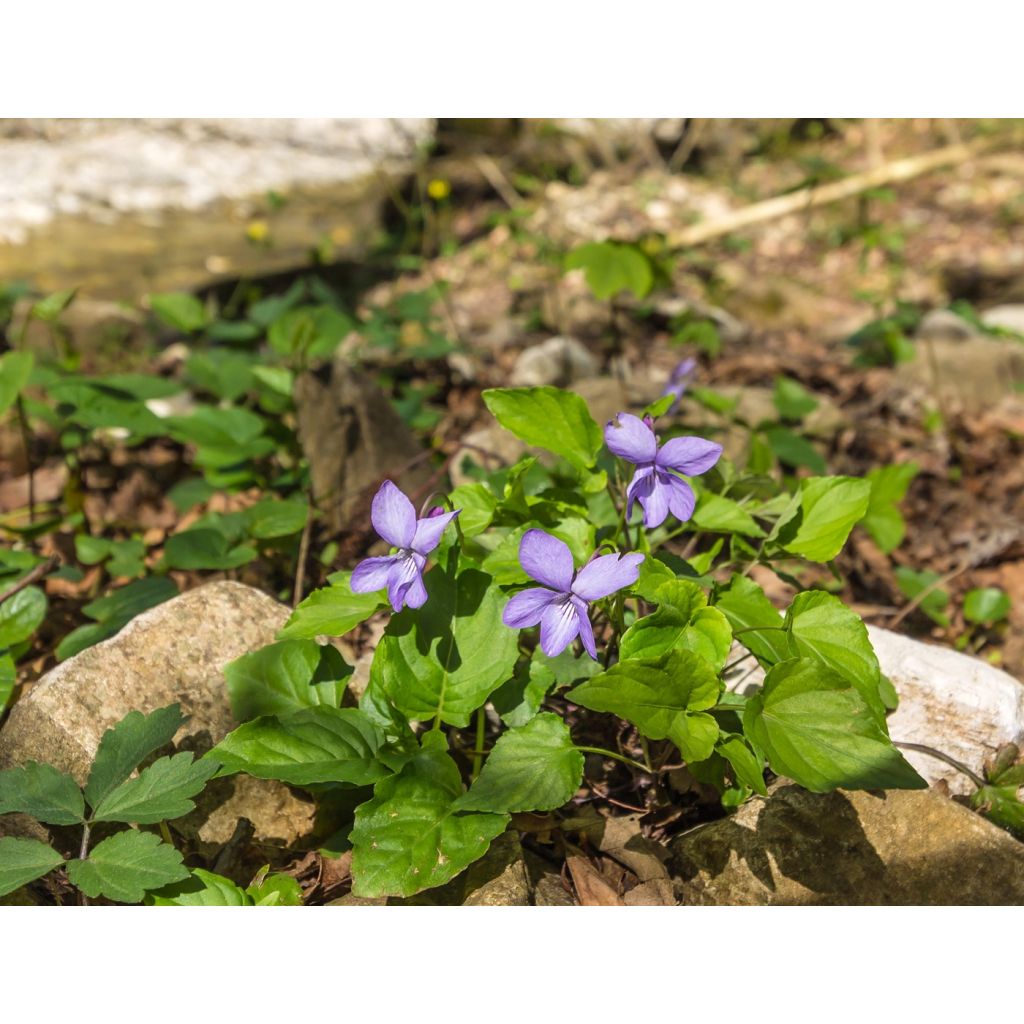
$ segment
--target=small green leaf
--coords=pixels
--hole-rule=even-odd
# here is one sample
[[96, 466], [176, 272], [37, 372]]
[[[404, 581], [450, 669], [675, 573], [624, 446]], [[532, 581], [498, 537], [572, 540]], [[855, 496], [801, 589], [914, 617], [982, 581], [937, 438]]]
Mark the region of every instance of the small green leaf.
[[105, 839], [92, 849], [87, 858], [68, 861], [66, 867], [69, 881], [91, 898], [102, 896], [121, 903], [140, 903], [148, 890], [158, 889], [170, 883], [186, 879], [190, 875], [178, 851], [152, 833], [128, 829]]
[[33, 839], [9, 837], [1, 837], [0, 842], [0, 896], [3, 896], [40, 877], [64, 863], [64, 858], [47, 844]]
[[180, 705], [176, 703], [144, 715], [136, 710], [130, 712], [102, 736], [85, 789], [85, 796], [91, 808], [97, 808], [104, 798], [126, 780], [140, 763], [159, 748], [169, 743], [186, 719], [181, 713]]
[[773, 401], [777, 411], [784, 420], [799, 421], [816, 409], [819, 404], [818, 400], [796, 380], [783, 376], [777, 376], [775, 382], [773, 397]]
[[164, 546], [164, 558], [169, 568], [199, 570], [227, 570], [246, 564], [258, 556], [254, 548], [243, 545], [233, 546], [227, 537], [216, 529], [202, 528], [192, 528], [170, 536]]
[[155, 314], [167, 325], [184, 333], [194, 333], [206, 326], [208, 319], [203, 305], [197, 297], [183, 292], [162, 293], [149, 295], [150, 306]]
[[498, 739], [479, 776], [468, 791], [454, 803], [457, 809], [497, 812], [547, 811], [562, 806], [574, 796], [581, 782], [584, 762], [584, 756], [574, 745], [568, 728], [559, 716], [542, 712], [522, 727], [509, 730]]
[[693, 524], [702, 530], [727, 533], [736, 533], [751, 537], [763, 537], [764, 533], [748, 512], [739, 503], [728, 498], [706, 492], [702, 492], [691, 520]]
[[788, 639], [783, 630], [783, 617], [768, 599], [761, 587], [748, 578], [735, 573], [727, 585], [718, 587], [715, 594], [714, 606], [724, 613], [730, 624], [738, 641], [755, 655], [763, 664], [770, 665], [792, 657]]
[[30, 352], [12, 351], [0, 356], [0, 416], [13, 405], [27, 383], [34, 364], [34, 355]]
[[654, 275], [650, 260], [640, 248], [632, 244], [604, 241], [579, 245], [567, 255], [565, 261], [566, 270], [583, 269], [586, 282], [596, 298], [603, 300], [610, 299], [622, 290], [630, 290], [638, 298], [644, 298], [653, 287]]
[[609, 712], [632, 722], [650, 739], [671, 739], [688, 761], [701, 761], [710, 756], [718, 735], [718, 727], [713, 717], [703, 712], [715, 705], [721, 687], [716, 672], [706, 660], [687, 650], [674, 650], [656, 659], [626, 660], [570, 691], [566, 699], [595, 711]]
[[1019, 837], [1024, 837], [1024, 804], [1017, 798], [1017, 786], [984, 786], [971, 796], [971, 806], [980, 811], [995, 824], [1014, 833]]
[[800, 482], [800, 490], [789, 510], [781, 516], [771, 536], [788, 551], [816, 562], [827, 562], [834, 558], [842, 548], [853, 527], [866, 513], [872, 487], [869, 481], [850, 477], [807, 477]]
[[73, 301], [78, 288], [72, 288], [55, 292], [37, 301], [32, 307], [31, 315], [40, 320], [52, 323], [57, 321], [60, 315]]
[[468, 538], [481, 534], [490, 524], [497, 509], [497, 500], [488, 488], [482, 484], [464, 484], [453, 490], [449, 495], [453, 508], [461, 509], [458, 521], [463, 535]]
[[183, 881], [166, 886], [151, 894], [147, 902], [157, 906], [208, 906], [225, 907], [254, 906], [254, 899], [244, 890], [228, 879], [214, 873], [197, 868]]
[[1009, 596], [1002, 589], [995, 587], [974, 588], [965, 595], [963, 607], [964, 616], [967, 621], [978, 624], [991, 625], [1004, 619], [1008, 616], [1011, 604]]
[[17, 679], [16, 669], [13, 657], [9, 654], [0, 654], [0, 714], [5, 709], [13, 694]]
[[347, 678], [353, 672], [335, 648], [329, 645], [321, 646], [313, 640], [289, 639], [274, 643], [243, 656], [228, 664], [224, 670], [234, 718], [241, 723], [262, 715], [282, 715], [320, 704], [340, 706]]
[[824, 474], [827, 470], [826, 462], [816, 448], [805, 438], [782, 426], [765, 427], [764, 433], [770, 448], [781, 463], [792, 468], [806, 467], [815, 473]]
[[360, 710], [319, 705], [282, 717], [262, 717], [246, 723], [230, 733], [205, 756], [223, 766], [222, 775], [242, 771], [259, 778], [276, 779], [299, 787], [322, 783], [344, 783], [354, 785], [368, 785], [388, 775], [389, 771], [377, 756], [385, 741], [384, 733]]
[[30, 761], [21, 767], [0, 772], [0, 814], [15, 812], [28, 814], [47, 824], [68, 825], [79, 824], [84, 820], [85, 807], [81, 790], [72, 778], [50, 765]]
[[839, 787], [850, 789], [926, 788], [926, 784], [892, 744], [874, 712], [855, 687], [845, 679], [811, 659], [793, 659], [776, 665], [767, 675], [763, 690], [748, 701], [743, 716], [744, 732], [753, 743], [767, 754], [769, 764], [776, 773], [786, 775], [813, 792], [827, 792]]
[[288, 500], [277, 500], [268, 498], [260, 501], [246, 510], [245, 518], [252, 536], [259, 539], [271, 539], [293, 535], [301, 531], [306, 524], [309, 512], [306, 501]]
[[950, 600], [949, 593], [944, 588], [934, 586], [941, 578], [939, 574], [930, 570], [917, 571], [907, 566], [898, 566], [895, 570], [896, 581], [902, 593], [910, 600], [914, 600], [926, 591], [928, 591], [917, 607], [939, 626], [946, 627], [950, 626], [950, 620], [945, 610]]
[[603, 441], [601, 429], [592, 418], [584, 400], [577, 394], [552, 387], [531, 387], [507, 389], [490, 389], [483, 392], [483, 398], [489, 410], [500, 424], [527, 444], [542, 448], [564, 458], [578, 469], [585, 470], [593, 466]]
[[767, 795], [767, 787], [764, 780], [764, 764], [754, 753], [745, 739], [736, 735], [722, 737], [716, 745], [715, 750], [730, 763], [738, 784], [762, 795]]
[[47, 599], [43, 591], [33, 586], [27, 586], [0, 604], [0, 650], [11, 647], [30, 638], [45, 618], [48, 604]]
[[297, 606], [279, 634], [280, 638], [313, 638], [320, 635], [340, 637], [371, 616], [383, 603], [383, 592], [364, 594], [353, 594], [349, 582], [350, 572], [331, 577], [331, 585], [314, 591]]
[[887, 554], [893, 551], [902, 543], [905, 533], [905, 521], [897, 506], [904, 498], [911, 482], [919, 472], [919, 467], [914, 461], [883, 467], [878, 467], [870, 471], [867, 478], [871, 484], [871, 492], [868, 509], [862, 524], [882, 551]]
[[269, 864], [261, 871], [257, 881], [248, 887], [246, 892], [255, 902], [255, 906], [301, 906], [303, 902], [302, 888], [293, 876], [281, 872], [268, 874]]
[[129, 779], [104, 797], [95, 808], [93, 816], [95, 821], [104, 821], [152, 824], [181, 817], [194, 809], [195, 805], [191, 798], [202, 791], [207, 781], [217, 770], [216, 762], [201, 760], [194, 763], [192, 752], [188, 751], [159, 759], [145, 769], [135, 778]]
[[402, 773], [377, 783], [373, 799], [358, 807], [350, 837], [353, 847], [352, 873], [354, 894], [361, 897], [406, 896], [444, 884], [486, 853], [491, 841], [506, 829], [508, 815], [459, 811], [455, 805], [463, 790], [458, 768], [445, 751], [432, 742], [402, 769]]

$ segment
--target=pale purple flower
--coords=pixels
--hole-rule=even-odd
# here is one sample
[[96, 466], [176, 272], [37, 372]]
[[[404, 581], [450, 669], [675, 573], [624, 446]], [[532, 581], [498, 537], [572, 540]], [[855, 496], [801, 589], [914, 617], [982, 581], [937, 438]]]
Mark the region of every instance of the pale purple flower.
[[526, 589], [514, 595], [505, 607], [502, 618], [505, 625], [518, 630], [540, 624], [540, 646], [549, 658], [558, 655], [579, 635], [588, 654], [596, 660], [597, 655], [593, 631], [588, 615], [588, 602], [600, 599], [636, 582], [644, 554], [608, 554], [594, 557], [576, 573], [571, 552], [565, 543], [540, 529], [530, 529], [522, 536], [519, 553], [520, 563], [529, 575], [544, 586]]
[[668, 384], [663, 392], [663, 396], [674, 395], [674, 400], [665, 413], [670, 415], [678, 406], [684, 393], [687, 389], [690, 379], [694, 376], [697, 366], [697, 360], [691, 356], [680, 362], [675, 368], [670, 376]]
[[428, 554], [436, 548], [446, 527], [461, 511], [446, 512], [441, 508], [434, 508], [427, 517], [418, 519], [414, 507], [406, 495], [391, 480], [385, 480], [372, 501], [371, 514], [372, 526], [380, 536], [398, 550], [389, 556], [366, 558], [355, 567], [349, 584], [354, 593], [370, 593], [387, 587], [389, 601], [396, 613], [405, 605], [411, 608], [420, 608], [428, 598], [422, 576]]
[[671, 470], [690, 476], [700, 475], [715, 465], [722, 453], [722, 446], [698, 437], [690, 436], [672, 438], [659, 448], [650, 418], [641, 419], [623, 411], [606, 424], [604, 435], [607, 446], [612, 453], [636, 465], [637, 469], [627, 489], [627, 516], [631, 515], [635, 500], [639, 500], [643, 510], [643, 523], [648, 528], [655, 528], [663, 523], [669, 512], [681, 521], [687, 521], [692, 515], [696, 501], [692, 488]]

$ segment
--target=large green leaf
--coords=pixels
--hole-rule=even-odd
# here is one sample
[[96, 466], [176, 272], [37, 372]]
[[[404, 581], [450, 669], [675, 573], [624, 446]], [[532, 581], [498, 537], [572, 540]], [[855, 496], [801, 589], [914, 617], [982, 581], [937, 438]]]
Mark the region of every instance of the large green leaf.
[[34, 364], [34, 355], [30, 352], [12, 351], [0, 356], [0, 416], [14, 404], [29, 378]]
[[290, 639], [277, 642], [243, 656], [228, 664], [224, 670], [233, 713], [236, 720], [242, 722], [263, 715], [282, 715], [320, 704], [339, 706], [346, 686], [346, 680], [352, 671], [335, 648], [329, 645], [321, 646], [313, 640]]
[[356, 594], [351, 591], [349, 581], [351, 573], [332, 578], [331, 585], [314, 591], [298, 605], [279, 634], [280, 638], [313, 638], [317, 636], [342, 636], [373, 614], [383, 603], [383, 592]]
[[459, 811], [456, 805], [462, 793], [462, 782], [456, 765], [443, 748], [444, 738], [434, 732], [426, 738], [428, 746], [405, 766], [401, 773], [377, 783], [373, 799], [358, 807], [350, 837], [353, 847], [353, 891], [358, 897], [409, 896], [426, 889], [442, 885], [486, 853], [491, 841], [506, 828], [508, 815]]
[[276, 779], [298, 786], [326, 783], [371, 784], [390, 773], [378, 757], [378, 753], [385, 741], [384, 733], [360, 710], [319, 705], [282, 717], [262, 717], [244, 724], [230, 733], [205, 756], [222, 765], [225, 773], [241, 771], [260, 778]]
[[0, 842], [0, 896], [3, 896], [46, 874], [63, 863], [65, 858], [45, 843], [33, 839], [9, 837], [1, 837]]
[[864, 624], [860, 617], [835, 596], [822, 591], [807, 591], [796, 596], [787, 611], [785, 623], [791, 638], [791, 656], [816, 660], [853, 684], [876, 713], [880, 721], [885, 721], [885, 708], [879, 694], [880, 667]]
[[15, 812], [28, 814], [45, 823], [59, 825], [74, 825], [83, 821], [85, 808], [82, 791], [72, 778], [50, 765], [30, 761], [21, 767], [0, 772], [0, 814]]
[[839, 787], [850, 789], [926, 788], [926, 784], [891, 743], [883, 725], [858, 690], [837, 674], [813, 659], [793, 659], [776, 665], [767, 675], [763, 691], [748, 700], [743, 717], [744, 733], [766, 754], [773, 771], [789, 777], [813, 792], [826, 792]]
[[579, 469], [587, 469], [593, 466], [603, 441], [601, 429], [593, 419], [584, 400], [579, 395], [553, 387], [531, 387], [508, 389], [491, 389], [483, 392], [483, 398], [488, 408], [500, 424], [528, 444], [543, 448], [562, 457]]
[[552, 810], [568, 802], [576, 792], [581, 782], [584, 762], [583, 754], [574, 746], [568, 727], [558, 715], [542, 712], [522, 727], [509, 730], [498, 739], [481, 772], [467, 793], [456, 801], [456, 807], [465, 810], [501, 812], [544, 811]]
[[746, 509], [736, 501], [719, 495], [703, 492], [699, 498], [691, 520], [692, 524], [702, 530], [727, 533], [735, 533], [752, 537], [763, 537], [764, 533]]
[[617, 665], [570, 691], [567, 696], [569, 700], [595, 711], [609, 712], [632, 722], [650, 739], [671, 739], [688, 761], [702, 761], [711, 755], [719, 730], [714, 718], [705, 711], [716, 704], [720, 687], [716, 672], [705, 659], [687, 650], [673, 650], [658, 658], [620, 661]]
[[761, 587], [749, 578], [734, 574], [729, 583], [716, 589], [714, 606], [724, 613], [729, 622], [738, 641], [755, 655], [762, 663], [770, 665], [792, 657], [788, 638], [783, 630], [783, 616], [768, 599]]
[[204, 760], [194, 761], [193, 752], [182, 752], [171, 756], [160, 758], [134, 778], [129, 779], [105, 796], [94, 809], [93, 820], [152, 824], [180, 817], [192, 811], [195, 805], [191, 797], [201, 792], [209, 778], [217, 771], [217, 763]]
[[565, 270], [583, 269], [586, 282], [596, 298], [603, 300], [610, 299], [622, 290], [630, 290], [638, 298], [644, 298], [653, 287], [654, 275], [650, 259], [637, 245], [610, 241], [584, 243], [568, 253], [565, 259]]
[[121, 903], [140, 903], [147, 892], [186, 878], [190, 875], [178, 851], [152, 833], [128, 829], [105, 839], [92, 849], [87, 858], [68, 861], [66, 867], [69, 880], [90, 898], [102, 896]]
[[636, 621], [622, 637], [620, 651], [621, 659], [654, 658], [674, 648], [686, 649], [702, 656], [719, 672], [724, 667], [732, 641], [732, 631], [727, 619], [719, 609], [707, 607], [707, 596], [699, 586], [687, 580], [675, 580], [659, 586], [654, 597], [660, 606], [655, 612]]
[[35, 586], [27, 586], [0, 604], [0, 650], [11, 647], [31, 637], [45, 617], [48, 603], [44, 592]]
[[888, 554], [901, 544], [905, 534], [905, 521], [898, 507], [920, 467], [914, 461], [876, 468], [870, 471], [867, 478], [872, 483], [868, 509], [862, 523], [881, 550]]
[[429, 599], [421, 609], [406, 609], [392, 618], [377, 649], [370, 676], [395, 706], [411, 720], [435, 720], [459, 727], [466, 726], [473, 711], [480, 707], [494, 690], [511, 677], [518, 654], [517, 634], [501, 625], [501, 615], [506, 599], [488, 574], [473, 568], [464, 568], [456, 575], [438, 565], [424, 577]]
[[826, 562], [835, 557], [842, 548], [853, 527], [867, 512], [871, 491], [871, 483], [867, 480], [840, 476], [808, 477], [800, 482], [800, 490], [790, 508], [780, 518], [772, 535], [787, 551], [817, 562]]
[[175, 703], [145, 715], [137, 711], [130, 712], [102, 736], [85, 788], [85, 795], [90, 807], [96, 808], [106, 796], [126, 780], [140, 763], [151, 754], [171, 741], [185, 720], [179, 704]]

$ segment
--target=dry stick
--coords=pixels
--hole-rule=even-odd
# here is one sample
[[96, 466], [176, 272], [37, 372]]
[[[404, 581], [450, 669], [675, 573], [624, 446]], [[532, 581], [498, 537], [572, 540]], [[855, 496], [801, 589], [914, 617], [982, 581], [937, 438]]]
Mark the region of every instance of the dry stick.
[[832, 183], [810, 187], [750, 205], [714, 221], [692, 225], [670, 235], [669, 244], [674, 247], [693, 246], [734, 232], [738, 230], [805, 210], [851, 198], [870, 189], [911, 179], [925, 173], [978, 156], [989, 140], [978, 143], [953, 145], [916, 156], [896, 160]]
[[311, 501], [308, 500], [306, 521], [301, 535], [293, 594], [293, 608], [301, 602], [303, 593], [306, 564], [308, 553], [312, 523], [314, 515], [314, 509]]
[[22, 578], [0, 593], [0, 605], [8, 599], [26, 587], [34, 583], [49, 572], [59, 564], [60, 558], [56, 553], [38, 565]]
[[474, 161], [477, 168], [494, 190], [510, 209], [516, 209], [522, 206], [523, 200], [494, 159], [485, 154], [479, 154]]
[[887, 628], [892, 629], [901, 623], [906, 617], [923, 603], [932, 593], [964, 572], [972, 566], [969, 557], [960, 566], [944, 576], [937, 579], [925, 587], [922, 591], [897, 613], [887, 625]]

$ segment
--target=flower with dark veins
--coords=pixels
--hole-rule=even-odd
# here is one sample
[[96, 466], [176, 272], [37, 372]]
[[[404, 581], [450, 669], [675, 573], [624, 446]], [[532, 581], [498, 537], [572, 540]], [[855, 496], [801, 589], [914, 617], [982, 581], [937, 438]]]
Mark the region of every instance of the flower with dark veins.
[[420, 608], [428, 597], [422, 578], [428, 554], [436, 548], [447, 525], [458, 515], [460, 510], [448, 512], [439, 507], [432, 509], [428, 516], [417, 519], [415, 509], [408, 497], [391, 480], [385, 480], [372, 501], [371, 520], [376, 533], [398, 550], [388, 556], [367, 558], [356, 565], [351, 578], [351, 590], [356, 593], [370, 593], [386, 587], [389, 601], [397, 613], [405, 605], [411, 608]]
[[503, 613], [503, 622], [511, 628], [520, 629], [540, 624], [540, 646], [548, 657], [557, 656], [579, 635], [588, 654], [596, 660], [596, 647], [587, 605], [636, 582], [644, 555], [635, 553], [621, 555], [617, 553], [595, 556], [577, 572], [568, 545], [540, 529], [530, 529], [522, 536], [519, 553], [520, 564], [532, 578], [543, 585], [521, 591], [510, 599]]
[[606, 425], [604, 435], [607, 446], [612, 453], [636, 466], [636, 471], [627, 489], [627, 517], [631, 514], [635, 502], [639, 501], [643, 509], [643, 523], [649, 529], [662, 525], [669, 512], [682, 522], [692, 517], [696, 501], [693, 488], [674, 473], [693, 477], [704, 473], [716, 464], [722, 453], [722, 445], [694, 436], [675, 437], [659, 447], [650, 416], [642, 420], [632, 414], [621, 412]]

